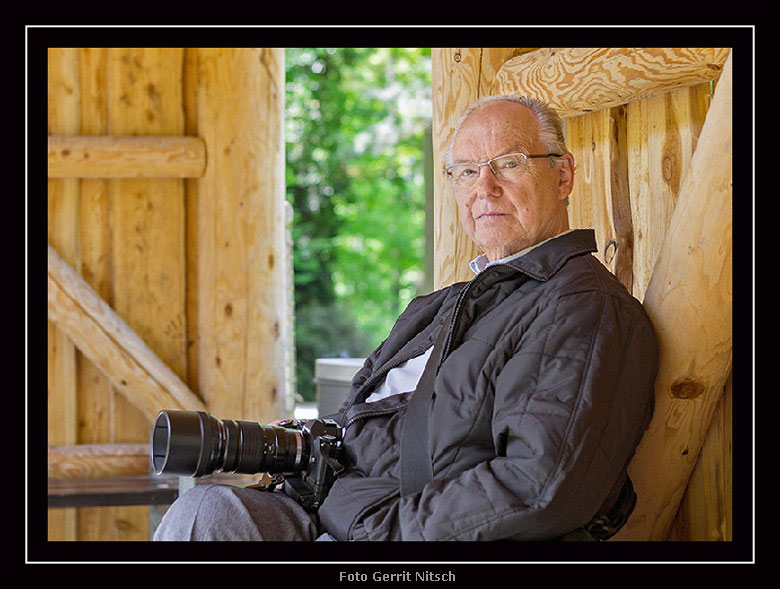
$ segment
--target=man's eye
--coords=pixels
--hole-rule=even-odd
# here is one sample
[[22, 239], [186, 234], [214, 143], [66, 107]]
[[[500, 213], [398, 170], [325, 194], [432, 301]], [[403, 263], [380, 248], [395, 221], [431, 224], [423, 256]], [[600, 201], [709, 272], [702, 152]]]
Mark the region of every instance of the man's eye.
[[474, 168], [465, 168], [460, 172], [459, 176], [463, 178], [468, 178], [479, 174], [478, 169]]
[[500, 169], [513, 169], [519, 167], [520, 163], [517, 159], [513, 158], [509, 158], [507, 159], [499, 161], [497, 167]]

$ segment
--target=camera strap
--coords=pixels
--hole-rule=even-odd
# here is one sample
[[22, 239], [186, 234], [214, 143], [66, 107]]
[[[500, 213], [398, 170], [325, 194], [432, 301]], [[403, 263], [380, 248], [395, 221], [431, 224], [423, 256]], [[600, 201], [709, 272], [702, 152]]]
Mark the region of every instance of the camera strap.
[[431, 449], [429, 435], [429, 416], [433, 395], [434, 383], [441, 359], [445, 342], [454, 313], [454, 308], [442, 323], [431, 354], [410, 401], [407, 406], [401, 433], [400, 450], [400, 483], [401, 497], [421, 491], [428, 481], [433, 480]]

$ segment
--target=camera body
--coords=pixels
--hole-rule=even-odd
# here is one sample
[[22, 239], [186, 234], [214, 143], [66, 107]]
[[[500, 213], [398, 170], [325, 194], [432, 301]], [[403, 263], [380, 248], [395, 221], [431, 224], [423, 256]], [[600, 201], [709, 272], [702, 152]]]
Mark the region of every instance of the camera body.
[[157, 474], [168, 473], [197, 477], [217, 472], [228, 472], [248, 474], [265, 473], [275, 475], [271, 484], [263, 487], [270, 491], [284, 481], [284, 492], [296, 500], [307, 510], [316, 510], [324, 500], [333, 482], [344, 472], [342, 443], [344, 430], [332, 419], [286, 420], [281, 425], [265, 426], [254, 422], [231, 420], [220, 420], [202, 411], [160, 411], [151, 432], [151, 456], [152, 468]]
[[287, 427], [299, 428], [309, 448], [307, 465], [295, 474], [285, 476], [284, 492], [295, 499], [307, 510], [316, 510], [324, 500], [328, 493], [333, 482], [344, 472], [342, 442], [343, 434], [342, 429], [333, 419], [314, 419], [301, 422], [292, 421]]

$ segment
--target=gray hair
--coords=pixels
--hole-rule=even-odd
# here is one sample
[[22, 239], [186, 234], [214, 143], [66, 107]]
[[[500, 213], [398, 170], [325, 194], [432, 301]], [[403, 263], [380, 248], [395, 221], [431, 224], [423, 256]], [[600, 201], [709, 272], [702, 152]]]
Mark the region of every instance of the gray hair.
[[464, 122], [474, 111], [491, 102], [500, 101], [514, 102], [526, 107], [535, 115], [539, 124], [539, 138], [549, 153], [565, 154], [567, 150], [563, 130], [563, 123], [557, 112], [546, 103], [536, 98], [525, 96], [521, 97], [505, 95], [493, 95], [483, 97], [472, 103], [458, 120], [444, 154], [445, 167], [453, 164], [452, 150], [455, 139]]

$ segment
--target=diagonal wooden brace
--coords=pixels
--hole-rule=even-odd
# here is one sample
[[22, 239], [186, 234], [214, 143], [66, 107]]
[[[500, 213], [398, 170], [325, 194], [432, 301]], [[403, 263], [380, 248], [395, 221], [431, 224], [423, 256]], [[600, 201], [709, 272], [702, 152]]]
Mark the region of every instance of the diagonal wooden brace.
[[116, 388], [152, 422], [160, 409], [206, 410], [205, 405], [98, 294], [49, 246], [48, 251], [48, 318], [71, 339], [81, 352], [95, 364], [111, 381]]

